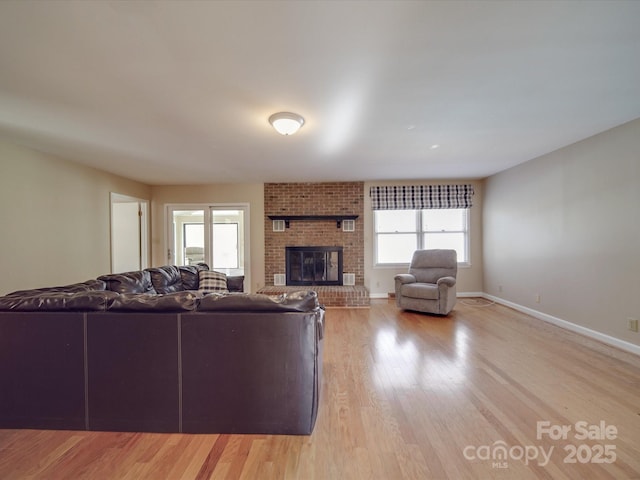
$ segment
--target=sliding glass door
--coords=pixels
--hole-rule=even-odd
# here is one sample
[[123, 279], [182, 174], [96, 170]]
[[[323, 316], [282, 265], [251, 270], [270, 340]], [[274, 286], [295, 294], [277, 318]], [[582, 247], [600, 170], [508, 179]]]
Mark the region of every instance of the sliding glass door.
[[249, 285], [247, 278], [249, 272], [245, 267], [248, 263], [249, 250], [248, 219], [248, 205], [213, 205], [169, 205], [167, 212], [168, 223], [167, 260], [169, 264], [184, 265], [194, 265], [201, 262], [206, 263], [212, 269], [231, 275], [245, 275], [245, 284]]

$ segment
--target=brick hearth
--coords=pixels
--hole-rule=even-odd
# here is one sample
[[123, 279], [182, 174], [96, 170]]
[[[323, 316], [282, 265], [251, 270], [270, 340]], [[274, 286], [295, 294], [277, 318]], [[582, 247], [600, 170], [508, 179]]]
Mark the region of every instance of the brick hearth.
[[370, 302], [369, 293], [367, 288], [363, 286], [310, 286], [306, 287], [302, 286], [266, 286], [257, 292], [269, 295], [278, 295], [294, 291], [306, 290], [313, 290], [317, 292], [320, 304], [327, 307], [370, 307]]

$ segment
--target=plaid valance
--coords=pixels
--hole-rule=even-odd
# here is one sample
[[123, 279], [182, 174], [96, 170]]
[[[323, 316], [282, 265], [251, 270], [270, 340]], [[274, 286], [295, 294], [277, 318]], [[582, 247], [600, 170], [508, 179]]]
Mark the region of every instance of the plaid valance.
[[401, 186], [375, 186], [370, 188], [370, 194], [372, 201], [372, 209], [377, 210], [394, 210], [468, 208], [472, 206], [473, 186], [469, 184], [462, 185], [423, 185]]

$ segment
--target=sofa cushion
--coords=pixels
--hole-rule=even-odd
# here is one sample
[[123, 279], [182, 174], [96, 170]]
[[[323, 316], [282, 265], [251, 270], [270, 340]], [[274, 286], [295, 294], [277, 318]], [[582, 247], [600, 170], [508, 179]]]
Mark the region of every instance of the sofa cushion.
[[150, 268], [146, 269], [150, 275], [152, 284], [155, 290], [159, 294], [171, 293], [184, 290], [183, 285], [182, 278], [178, 267], [171, 265], [166, 265], [166, 266]]
[[165, 294], [155, 294], [151, 293], [133, 294], [121, 294], [111, 298], [107, 306], [107, 311], [155, 311], [162, 312], [185, 311], [191, 311], [197, 308], [200, 296], [198, 292], [190, 291], [181, 291]]
[[250, 312], [305, 312], [312, 311], [319, 307], [317, 295], [316, 291], [297, 291], [291, 293], [274, 296], [270, 296], [262, 294], [231, 293], [227, 294], [213, 294], [205, 295], [200, 301], [198, 311], [227, 311]]
[[409, 284], [405, 284], [401, 286], [401, 292], [402, 296], [412, 298], [430, 300], [438, 300], [439, 296], [439, 289], [436, 284], [426, 283], [413, 283]]
[[212, 293], [210, 292], [223, 293], [228, 292], [227, 281], [226, 274], [212, 270], [201, 270], [199, 273], [199, 285], [198, 290], [203, 293]]
[[199, 276], [198, 272], [201, 270], [210, 270], [206, 264], [197, 264], [199, 265], [178, 266], [182, 281], [184, 290], [197, 290], [199, 285]]
[[150, 273], [146, 271], [135, 271], [116, 274], [109, 274], [98, 277], [98, 280], [104, 281], [108, 290], [120, 293], [156, 293], [152, 283]]

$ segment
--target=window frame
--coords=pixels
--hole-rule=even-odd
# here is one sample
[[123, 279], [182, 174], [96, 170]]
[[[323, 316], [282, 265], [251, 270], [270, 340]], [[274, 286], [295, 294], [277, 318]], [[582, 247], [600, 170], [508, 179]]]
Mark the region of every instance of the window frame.
[[414, 209], [392, 210], [395, 211], [414, 211], [416, 216], [416, 231], [378, 232], [377, 225], [377, 212], [386, 210], [373, 210], [373, 227], [374, 251], [373, 253], [374, 267], [405, 267], [410, 265], [410, 261], [399, 263], [383, 263], [378, 261], [378, 241], [379, 235], [409, 234], [415, 234], [416, 238], [417, 249], [425, 249], [424, 240], [426, 234], [449, 233], [463, 233], [464, 241], [464, 246], [466, 261], [458, 261], [458, 267], [467, 267], [471, 266], [471, 234], [470, 230], [471, 220], [471, 208], [461, 208], [455, 210], [464, 210], [464, 231], [454, 230], [448, 230], [437, 232], [427, 230], [423, 224], [422, 218], [424, 211], [433, 209]]

